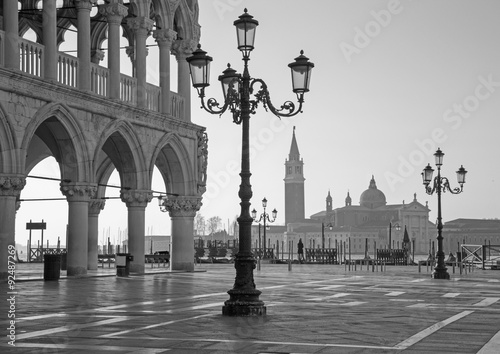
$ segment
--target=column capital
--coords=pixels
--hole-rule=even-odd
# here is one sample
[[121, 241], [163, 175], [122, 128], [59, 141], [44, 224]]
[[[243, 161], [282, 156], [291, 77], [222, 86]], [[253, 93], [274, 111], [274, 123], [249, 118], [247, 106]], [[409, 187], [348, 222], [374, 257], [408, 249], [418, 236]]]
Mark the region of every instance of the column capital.
[[202, 204], [202, 198], [197, 196], [169, 196], [168, 199], [163, 200], [163, 204], [168, 211], [171, 217], [178, 217], [176, 216], [185, 217], [194, 217], [197, 211], [201, 208]]
[[104, 209], [105, 205], [105, 200], [103, 199], [91, 199], [89, 203], [89, 215], [99, 215], [100, 211]]
[[130, 29], [135, 33], [143, 33], [147, 35], [149, 34], [152, 29], [154, 25], [154, 21], [148, 18], [144, 17], [135, 17], [131, 18], [127, 18], [127, 24]]
[[94, 198], [97, 192], [97, 185], [90, 183], [82, 183], [77, 182], [77, 183], [60, 183], [60, 189], [62, 193], [67, 199], [70, 202], [87, 202], [91, 199]]
[[109, 3], [111, 4], [99, 5], [99, 13], [107, 18], [108, 23], [121, 24], [122, 19], [128, 14], [128, 9], [125, 5], [118, 3]]
[[127, 190], [121, 189], [120, 194], [121, 200], [126, 203], [127, 207], [146, 207], [148, 203], [152, 200], [152, 192], [149, 190]]
[[154, 30], [153, 32], [153, 36], [158, 44], [160, 46], [165, 45], [169, 45], [167, 46], [171, 47], [173, 42], [177, 39], [177, 32], [171, 29], [162, 29], [158, 30]]
[[192, 40], [175, 40], [172, 45], [171, 52], [176, 56], [177, 60], [182, 60], [186, 58], [191, 55], [194, 50], [196, 49], [197, 43], [196, 41]]
[[0, 175], [0, 196], [11, 196], [18, 197], [20, 194], [26, 183], [26, 177], [19, 175]]
[[92, 7], [96, 2], [96, 0], [74, 0], [74, 3], [77, 10], [86, 10], [91, 11]]

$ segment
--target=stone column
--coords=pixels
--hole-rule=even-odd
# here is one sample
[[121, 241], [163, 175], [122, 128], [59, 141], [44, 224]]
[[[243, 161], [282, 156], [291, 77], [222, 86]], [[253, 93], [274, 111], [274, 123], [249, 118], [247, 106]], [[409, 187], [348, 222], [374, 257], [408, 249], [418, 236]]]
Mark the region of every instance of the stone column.
[[93, 199], [89, 201], [88, 230], [88, 253], [87, 270], [97, 270], [98, 266], [98, 220], [100, 211], [104, 209], [105, 204], [105, 200], [101, 199]]
[[121, 198], [123, 202], [125, 202], [128, 209], [128, 251], [134, 258], [130, 265], [130, 271], [134, 273], [144, 273], [145, 267], [145, 215], [145, 209], [147, 205], [152, 199], [152, 192], [149, 190], [121, 190]]
[[178, 64], [178, 92], [184, 99], [184, 115], [183, 120], [189, 122], [191, 121], [191, 84], [189, 68], [186, 58], [190, 56], [195, 49], [196, 43], [192, 40], [177, 40], [173, 43], [172, 52], [176, 57]]
[[5, 66], [6, 68], [19, 70], [20, 66], [19, 55], [20, 55], [18, 42], [19, 38], [19, 31], [18, 8], [18, 1], [14, 1], [3, 1], [3, 15], [5, 35], [4, 44]]
[[74, 3], [77, 10], [77, 18], [78, 38], [77, 42], [78, 64], [78, 88], [85, 91], [90, 91], [90, 68], [91, 48], [90, 41], [91, 43], [90, 32], [90, 12], [95, 1], [96, 0], [74, 0]]
[[135, 35], [135, 56], [137, 87], [137, 106], [141, 108], [147, 108], [146, 78], [147, 73], [146, 70], [147, 64], [146, 60], [147, 54], [146, 41], [149, 34], [153, 27], [154, 23], [151, 19], [140, 17], [128, 19], [128, 25], [133, 31]]
[[58, 56], [57, 51], [57, 23], [56, 0], [43, 0], [42, 20], [43, 34], [43, 43], [45, 47], [44, 52], [44, 79], [57, 81], [57, 60]]
[[108, 92], [109, 98], [116, 99], [120, 99], [120, 28], [122, 20], [128, 13], [128, 9], [125, 5], [118, 3], [111, 3], [109, 4], [99, 6], [99, 12], [107, 18], [108, 26], [108, 61], [109, 77]]
[[172, 222], [171, 233], [172, 242], [171, 267], [172, 270], [177, 270], [194, 271], [194, 218], [201, 205], [201, 197], [195, 196], [188, 196], [170, 197], [163, 202], [169, 213]]
[[89, 212], [89, 202], [95, 195], [97, 190], [97, 186], [86, 183], [70, 183], [72, 184], [61, 183], [61, 191], [68, 201], [68, 230], [67, 253], [67, 276], [77, 276], [87, 274], [88, 260], [88, 230], [89, 222], [88, 218]]
[[24, 176], [14, 175], [0, 175], [0, 281], [8, 279], [9, 273], [9, 260], [13, 262], [16, 258], [9, 258], [9, 256], [15, 256], [15, 216], [18, 203], [17, 200], [26, 182]]
[[170, 29], [164, 29], [160, 30], [156, 30], [152, 33], [159, 47], [159, 60], [160, 82], [161, 93], [160, 102], [160, 113], [171, 114], [170, 87], [170, 51], [173, 41], [177, 38], [177, 33]]

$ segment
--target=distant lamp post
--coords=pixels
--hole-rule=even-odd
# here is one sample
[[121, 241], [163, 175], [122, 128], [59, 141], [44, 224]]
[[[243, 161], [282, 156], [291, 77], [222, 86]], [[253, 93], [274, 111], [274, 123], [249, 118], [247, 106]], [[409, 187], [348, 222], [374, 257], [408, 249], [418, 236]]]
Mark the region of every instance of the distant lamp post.
[[333, 224], [332, 223], [328, 223], [326, 226], [322, 221], [322, 248], [324, 251], [325, 247], [325, 226], [329, 227], [330, 232], [333, 228]]
[[393, 225], [391, 221], [389, 224], [389, 250], [391, 250], [392, 244], [391, 245], [392, 239], [392, 233], [391, 235], [392, 228], [395, 228], [398, 232], [401, 228], [400, 225], [397, 223]]
[[[272, 219], [271, 221], [270, 216], [266, 211], [267, 204], [267, 200], [265, 197], [262, 201], [262, 204], [264, 211], [260, 216], [258, 220], [257, 219], [257, 212], [254, 208], [251, 213], [253, 221], [259, 223], [259, 226], [261, 221], [263, 221], [264, 234], [263, 235], [263, 245], [264, 243], [263, 252], [263, 259], [267, 259], [266, 252], [266, 230], [270, 229], [269, 225], [266, 226], [266, 222], [273, 223], [276, 219], [277, 215], [277, 211], [275, 208], [272, 212]], [[260, 247], [260, 239], [259, 241], [259, 249]], [[259, 251], [260, 253], [260, 248]]]
[[[438, 244], [438, 249], [436, 255], [437, 261], [437, 265], [434, 270], [433, 275], [433, 279], [450, 279], [450, 275], [447, 271], [444, 260], [442, 228], [443, 229], [441, 209], [441, 193], [448, 191], [453, 194], [460, 194], [463, 190], [463, 185], [465, 182], [465, 178], [467, 171], [461, 166], [456, 173], [457, 173], [457, 178], [460, 188], [451, 189], [448, 178], [442, 177], [440, 172], [443, 161], [444, 153], [438, 148], [435, 154], [435, 163], [437, 167], [437, 176], [432, 180], [433, 170], [429, 163], [424, 169], [422, 173], [423, 182], [427, 194], [431, 195], [435, 192], [437, 193], [438, 201], [438, 207], [437, 226], [438, 234], [437, 238]], [[433, 182], [432, 186], [429, 185]]]
[[[250, 114], [254, 114], [259, 103], [267, 110], [279, 117], [291, 117], [301, 112], [305, 93], [309, 91], [309, 86], [311, 71], [314, 66], [302, 52], [289, 66], [291, 70], [293, 92], [297, 94], [298, 108], [292, 101], [286, 101], [277, 109], [272, 105], [266, 83], [261, 79], [252, 79], [249, 73], [248, 64], [250, 54], [253, 49], [256, 30], [258, 23], [246, 10], [234, 23], [237, 32], [238, 48], [242, 53], [244, 64], [243, 74], [239, 74], [229, 66], [218, 79], [221, 83], [225, 102], [222, 106], [213, 98], [205, 100], [205, 88], [209, 86], [209, 70], [212, 59], [199, 46], [188, 59], [193, 86], [197, 89], [203, 109], [212, 114], [221, 115], [228, 110], [232, 113], [233, 123], [242, 124], [242, 144], [241, 181], [239, 192], [241, 213], [237, 220], [239, 224], [239, 251], [235, 257], [236, 278], [233, 289], [229, 290], [230, 299], [225, 302], [222, 311], [224, 315], [233, 316], [266, 315], [266, 310], [263, 301], [259, 300], [261, 291], [257, 290], [253, 278], [253, 270], [255, 266], [255, 259], [251, 251], [251, 227], [253, 220], [250, 214], [250, 201], [252, 194], [250, 179], [251, 174], [250, 168], [249, 120]], [[254, 93], [254, 85], [261, 87]], [[254, 99], [249, 99], [252, 94]]]

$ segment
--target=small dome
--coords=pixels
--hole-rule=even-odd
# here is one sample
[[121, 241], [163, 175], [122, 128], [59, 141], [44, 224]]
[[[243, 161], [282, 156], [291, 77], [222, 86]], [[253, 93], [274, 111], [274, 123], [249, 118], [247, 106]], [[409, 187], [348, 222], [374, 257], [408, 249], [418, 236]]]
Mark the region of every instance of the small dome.
[[383, 192], [377, 189], [377, 188], [373, 175], [370, 183], [369, 188], [362, 193], [360, 199], [360, 205], [372, 209], [386, 205], [386, 198]]

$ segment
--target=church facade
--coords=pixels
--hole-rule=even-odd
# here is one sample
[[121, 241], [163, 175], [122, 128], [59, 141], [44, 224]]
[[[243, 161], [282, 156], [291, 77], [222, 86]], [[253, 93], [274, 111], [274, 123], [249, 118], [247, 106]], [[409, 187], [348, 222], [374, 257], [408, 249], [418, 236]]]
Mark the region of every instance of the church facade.
[[[417, 254], [428, 254], [432, 248], [432, 243], [435, 239], [437, 226], [429, 221], [429, 208], [418, 201], [415, 193], [410, 203], [392, 204], [387, 204], [385, 194], [377, 188], [374, 175], [369, 182], [368, 188], [360, 194], [359, 205], [353, 204], [349, 191], [345, 199], [345, 206], [334, 208], [333, 199], [329, 190], [326, 199], [325, 209], [305, 218], [305, 191], [304, 162], [300, 156], [294, 127], [289, 155], [285, 162], [285, 216], [286, 232], [284, 226], [272, 225], [266, 232], [267, 239], [266, 246], [287, 250], [291, 247], [296, 250], [297, 243], [301, 238], [306, 248], [332, 248], [350, 244], [352, 252], [357, 254], [368, 252], [371, 256], [376, 249], [387, 248], [402, 248], [405, 231], [408, 236], [412, 249]], [[258, 232], [256, 226], [252, 230], [252, 241], [255, 246], [258, 242]]]

